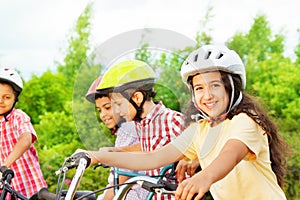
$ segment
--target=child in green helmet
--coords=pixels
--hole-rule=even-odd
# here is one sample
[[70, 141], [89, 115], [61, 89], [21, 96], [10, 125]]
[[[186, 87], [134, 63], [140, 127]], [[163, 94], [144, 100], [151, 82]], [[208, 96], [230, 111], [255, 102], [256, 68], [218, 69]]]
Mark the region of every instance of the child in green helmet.
[[205, 45], [191, 53], [180, 69], [183, 81], [190, 89], [194, 105], [192, 108], [198, 111], [193, 117], [197, 121], [189, 125], [181, 135], [170, 143], [161, 148], [148, 153], [129, 152], [112, 152], [107, 147], [93, 152], [87, 152], [94, 161], [116, 166], [134, 169], [153, 169], [168, 164], [185, 157], [191, 159], [198, 159], [202, 168], [200, 172], [180, 183], [175, 193], [176, 199], [182, 199], [191, 200], [195, 193], [198, 200], [209, 190], [215, 200], [242, 199], [287, 200], [282, 188], [288, 146], [278, 133], [274, 124], [269, 118], [265, 111], [261, 109], [254, 99], [244, 92], [246, 84], [246, 76], [244, 64], [236, 52], [231, 50], [224, 46], [210, 45]]
[[[112, 148], [113, 151], [132, 151], [132, 149], [140, 148], [144, 152], [148, 152], [153, 151], [162, 147], [170, 142], [180, 135], [184, 129], [184, 115], [178, 112], [165, 107], [162, 102], [154, 102], [153, 98], [155, 95], [154, 88], [156, 75], [151, 67], [147, 64], [141, 61], [135, 60], [128, 60], [119, 63], [113, 66], [105, 73], [101, 82], [98, 88], [98, 92], [109, 92], [114, 110], [118, 114], [127, 121], [134, 121], [139, 137], [139, 144], [134, 146], [129, 146], [125, 148]], [[146, 171], [146, 175], [155, 176], [159, 175], [161, 168]], [[170, 199], [172, 195], [165, 195], [159, 198], [162, 199]], [[146, 161], [151, 163], [151, 160]], [[155, 194], [155, 199], [158, 198]]]
[[[105, 125], [111, 130], [111, 134], [116, 135], [115, 146], [116, 147], [128, 146], [132, 145], [140, 143], [139, 142], [136, 132], [134, 122], [125, 122], [119, 115], [114, 113], [108, 93], [104, 92], [98, 92], [96, 89], [101, 82], [103, 77], [100, 76], [92, 83], [88, 91], [85, 96], [88, 101], [95, 104], [96, 108], [99, 113], [100, 118]], [[146, 199], [148, 192], [139, 186], [136, 186], [131, 189], [127, 196], [127, 199]], [[114, 190], [115, 189], [111, 188], [107, 190], [102, 194], [98, 196], [97, 200], [109, 200], [113, 199], [114, 195]], [[109, 182], [108, 186], [113, 186], [114, 182], [114, 170], [115, 169], [111, 168], [109, 177], [108, 178], [108, 182]], [[119, 184], [123, 183], [130, 178], [129, 177], [120, 175], [118, 180]], [[129, 172], [134, 173], [144, 174], [144, 171], [131, 170], [125, 169], [120, 169], [120, 170]], [[140, 151], [140, 147], [136, 150]]]

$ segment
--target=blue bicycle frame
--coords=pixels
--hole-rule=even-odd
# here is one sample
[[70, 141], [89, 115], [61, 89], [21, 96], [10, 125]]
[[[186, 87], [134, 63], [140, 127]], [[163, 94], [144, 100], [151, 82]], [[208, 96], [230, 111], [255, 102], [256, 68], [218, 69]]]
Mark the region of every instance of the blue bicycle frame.
[[[147, 175], [123, 171], [118, 169], [117, 167], [114, 167], [114, 185], [118, 184], [119, 178], [120, 175], [125, 176], [132, 177], [143, 176], [147, 176]], [[157, 176], [151, 178], [155, 178], [160, 179], [164, 177], [165, 177], [166, 172], [171, 169], [172, 169], [173, 165], [174, 164], [170, 164], [165, 166], [164, 166], [160, 172], [161, 173]], [[149, 192], [146, 199], [144, 200], [151, 200], [154, 194], [154, 192]], [[117, 193], [119, 188], [117, 187], [115, 187], [114, 190], [114, 194], [116, 194]]]

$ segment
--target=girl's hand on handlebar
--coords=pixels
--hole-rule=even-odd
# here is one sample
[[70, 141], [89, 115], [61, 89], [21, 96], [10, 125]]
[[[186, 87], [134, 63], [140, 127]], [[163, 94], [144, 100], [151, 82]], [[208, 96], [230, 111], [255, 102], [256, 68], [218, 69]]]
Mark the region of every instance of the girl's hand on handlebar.
[[85, 150], [81, 149], [77, 149], [72, 155], [73, 157], [76, 153], [77, 154], [82, 152], [85, 153], [91, 158], [91, 162], [90, 165], [97, 163], [99, 163], [99, 162], [93, 155], [90, 151]]
[[181, 200], [181, 199], [190, 200], [194, 199], [196, 200], [200, 200], [210, 188], [210, 184], [207, 183], [210, 181], [206, 180], [208, 181], [205, 180], [200, 171], [200, 173], [198, 173], [192, 177], [183, 181], [183, 182], [179, 184], [175, 193], [175, 195], [176, 199]]

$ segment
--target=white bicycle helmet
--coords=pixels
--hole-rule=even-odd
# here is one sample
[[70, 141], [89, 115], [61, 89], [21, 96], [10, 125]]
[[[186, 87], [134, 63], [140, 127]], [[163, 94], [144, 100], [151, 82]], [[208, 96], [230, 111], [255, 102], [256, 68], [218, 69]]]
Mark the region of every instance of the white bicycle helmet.
[[0, 68], [0, 80], [8, 81], [13, 87], [14, 91], [16, 91], [19, 95], [22, 91], [23, 87], [23, 82], [20, 76], [15, 70], [8, 68]]
[[190, 84], [188, 82], [188, 78], [202, 72], [212, 71], [219, 70], [227, 72], [233, 74], [239, 75], [242, 81], [242, 86], [244, 90], [246, 86], [246, 78], [245, 67], [241, 59], [238, 54], [234, 51], [229, 49], [225, 46], [221, 45], [205, 45], [191, 53], [183, 64], [181, 68], [181, 74], [183, 82], [189, 86], [190, 88]]
[[[242, 88], [245, 89], [246, 85], [246, 76], [245, 67], [241, 59], [238, 54], [234, 51], [229, 49], [225, 46], [217, 45], [205, 45], [191, 53], [183, 64], [181, 68], [181, 74], [183, 82], [191, 89], [191, 84], [189, 81], [189, 77], [195, 76], [196, 74], [206, 72], [213, 71], [217, 70], [227, 72], [231, 74], [236, 74], [240, 76], [242, 83]], [[231, 75], [228, 75], [230, 82], [232, 90], [230, 98], [230, 102], [227, 111], [223, 114], [215, 118], [211, 118], [205, 113], [195, 105], [200, 112], [200, 113], [194, 116], [196, 119], [198, 115], [204, 119], [208, 119], [213, 122], [222, 119], [227, 116], [228, 113], [242, 101], [242, 95], [241, 91], [238, 95], [238, 99], [234, 100], [234, 85], [233, 80]], [[192, 91], [193, 95], [193, 101], [195, 104], [194, 94]]]

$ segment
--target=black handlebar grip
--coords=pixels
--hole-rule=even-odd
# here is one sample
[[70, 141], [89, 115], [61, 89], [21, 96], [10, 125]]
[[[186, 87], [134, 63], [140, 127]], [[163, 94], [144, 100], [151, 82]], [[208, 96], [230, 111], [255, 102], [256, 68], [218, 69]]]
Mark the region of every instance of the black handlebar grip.
[[5, 166], [1, 166], [0, 169], [1, 174], [2, 172], [2, 177], [5, 179], [7, 179], [7, 176], [10, 175], [10, 179], [11, 179], [14, 177], [14, 173], [13, 170], [9, 169]]
[[157, 182], [164, 185], [164, 189], [171, 191], [175, 191], [177, 189], [178, 185], [179, 184], [174, 183], [171, 183], [164, 180], [160, 180]]
[[111, 166], [104, 164], [97, 163], [99, 164], [96, 164], [93, 168], [94, 170], [99, 167], [108, 168]]
[[38, 199], [41, 200], [55, 200], [56, 198], [56, 194], [49, 192], [47, 188], [43, 188], [39, 190], [38, 195]]
[[146, 181], [145, 180], [141, 186], [143, 188], [147, 190], [148, 191], [153, 192], [154, 190], [152, 189], [157, 188], [157, 184]]
[[85, 167], [88, 167], [89, 166], [91, 162], [91, 158], [90, 157], [87, 153], [83, 152], [78, 152], [80, 153], [77, 153], [74, 155], [66, 159], [66, 162], [75, 162], [76, 166], [77, 164], [76, 168], [77, 167], [80, 159], [83, 158], [87, 161], [87, 166]]

